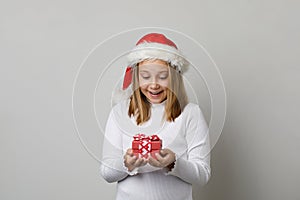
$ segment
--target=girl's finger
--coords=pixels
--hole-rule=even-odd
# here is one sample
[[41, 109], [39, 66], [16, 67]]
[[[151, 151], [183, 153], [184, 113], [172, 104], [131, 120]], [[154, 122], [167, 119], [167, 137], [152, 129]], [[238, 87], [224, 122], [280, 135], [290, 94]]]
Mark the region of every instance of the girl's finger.
[[135, 161], [134, 166], [139, 167], [143, 161], [143, 159], [141, 158], [139, 158]]
[[127, 162], [131, 165], [133, 165], [136, 161], [137, 160], [136, 156], [127, 156]]
[[142, 166], [146, 165], [148, 161], [146, 160], [148, 159], [143, 158], [143, 161], [141, 165]]
[[132, 149], [128, 149], [126, 152], [127, 155], [129, 155], [133, 156], [133, 152]]
[[[156, 156], [156, 160], [162, 164], [164, 163], [166, 159], [164, 158], [166, 157], [162, 157], [159, 153], [156, 153], [155, 156]], [[154, 159], [154, 158], [153, 157], [153, 159]]]
[[148, 162], [150, 165], [157, 167], [161, 167], [161, 163], [157, 160], [152, 157], [149, 157]]
[[163, 156], [163, 157], [167, 155], [169, 152], [165, 149], [164, 149], [160, 151], [161, 156]]

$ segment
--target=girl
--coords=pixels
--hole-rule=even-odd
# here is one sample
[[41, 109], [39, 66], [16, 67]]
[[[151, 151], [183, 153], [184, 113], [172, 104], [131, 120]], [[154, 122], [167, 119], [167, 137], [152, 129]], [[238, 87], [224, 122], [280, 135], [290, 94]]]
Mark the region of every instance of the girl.
[[[133, 93], [129, 98], [115, 105], [110, 113], [106, 126], [102, 161], [100, 169], [102, 177], [108, 182], [117, 182], [117, 200], [136, 200], [192, 200], [192, 184], [203, 185], [207, 183], [210, 177], [210, 150], [207, 124], [198, 105], [188, 102], [182, 79], [182, 71], [187, 65], [186, 60], [181, 56], [174, 42], [159, 33], [151, 33], [142, 37], [128, 56], [130, 64], [126, 71], [123, 84], [123, 90], [132, 89]], [[132, 137], [139, 132], [148, 135], [157, 134], [162, 141], [162, 149], [153, 156], [141, 157], [134, 154], [131, 148]]]

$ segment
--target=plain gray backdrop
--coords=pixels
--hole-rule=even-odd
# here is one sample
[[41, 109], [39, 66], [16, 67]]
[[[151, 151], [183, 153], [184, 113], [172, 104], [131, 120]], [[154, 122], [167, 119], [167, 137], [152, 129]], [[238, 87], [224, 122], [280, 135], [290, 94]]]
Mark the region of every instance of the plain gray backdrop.
[[0, 116], [0, 199], [7, 200], [23, 199], [22, 200], [111, 199], [115, 198], [115, 184], [108, 184], [100, 176], [98, 163], [85, 151], [75, 132], [71, 105], [72, 85], [80, 64], [94, 46], [116, 33], [136, 27], [153, 26], [175, 29], [193, 37], [207, 49], [217, 64], [223, 77], [227, 94], [227, 115], [223, 131], [212, 153], [212, 177], [208, 184], [200, 189], [194, 188], [194, 199], [221, 200], [300, 200], [300, 169], [300, 137], [299, 133], [300, 89], [300, 5], [299, 1], [283, 0], [173, 1], [84, 1], [80, 0], [42, 1], [12, 1], [0, 1], [0, 89], [1, 93]]

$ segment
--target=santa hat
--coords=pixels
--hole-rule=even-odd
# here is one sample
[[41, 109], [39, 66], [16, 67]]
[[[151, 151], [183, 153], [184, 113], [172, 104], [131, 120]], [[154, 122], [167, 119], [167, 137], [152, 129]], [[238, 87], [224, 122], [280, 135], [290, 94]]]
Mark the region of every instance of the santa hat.
[[129, 65], [126, 69], [124, 78], [123, 83], [123, 90], [127, 89], [130, 84], [131, 84], [132, 80], [132, 68], [138, 63], [144, 60], [151, 59], [157, 59], [165, 61], [171, 64], [172, 67], [179, 72], [182, 72], [182, 68], [186, 66], [187, 62], [181, 54], [177, 47], [175, 43], [169, 39], [165, 35], [158, 33], [149, 33], [142, 37], [136, 44], [135, 49], [131, 50], [128, 56]]

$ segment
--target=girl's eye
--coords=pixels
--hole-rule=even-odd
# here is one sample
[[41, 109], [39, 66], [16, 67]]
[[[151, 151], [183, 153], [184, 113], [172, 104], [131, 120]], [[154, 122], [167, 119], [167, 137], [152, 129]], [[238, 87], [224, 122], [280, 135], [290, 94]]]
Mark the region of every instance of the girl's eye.
[[161, 80], [164, 80], [168, 78], [168, 74], [166, 73], [161, 74], [159, 77]]
[[142, 76], [143, 79], [147, 80], [151, 77], [148, 76]]
[[168, 76], [163, 76], [159, 77], [160, 79], [164, 80], [168, 78]]

